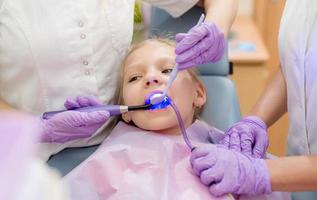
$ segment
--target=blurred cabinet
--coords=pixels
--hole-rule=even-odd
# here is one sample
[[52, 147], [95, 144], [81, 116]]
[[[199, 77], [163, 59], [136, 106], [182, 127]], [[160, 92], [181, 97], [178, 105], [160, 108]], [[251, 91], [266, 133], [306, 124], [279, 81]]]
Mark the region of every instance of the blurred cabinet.
[[247, 15], [240, 15], [236, 17], [236, 18], [234, 23], [231, 28], [229, 35], [229, 60], [235, 64], [251, 64], [262, 65], [267, 62], [269, 58], [269, 54], [263, 39], [259, 30], [252, 17]]
[[260, 31], [267, 48], [270, 54], [270, 58], [267, 63], [268, 67], [275, 69], [279, 66], [278, 49], [278, 33], [280, 21], [285, 3], [285, 0], [254, 0], [254, 20], [256, 24]]

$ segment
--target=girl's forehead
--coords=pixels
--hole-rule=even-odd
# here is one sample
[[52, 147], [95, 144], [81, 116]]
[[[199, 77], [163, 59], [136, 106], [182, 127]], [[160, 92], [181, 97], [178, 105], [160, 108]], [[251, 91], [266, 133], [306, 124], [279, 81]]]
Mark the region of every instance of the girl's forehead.
[[167, 52], [173, 52], [175, 48], [175, 47], [163, 42], [157, 41], [145, 41], [138, 47], [130, 53], [130, 55], [134, 53], [142, 52], [142, 53], [146, 52], [150, 54], [154, 53], [158, 51], [159, 53], [160, 51]]
[[146, 41], [145, 43], [140, 46], [136, 48], [130, 52], [126, 59], [124, 64], [125, 66], [141, 62], [146, 62], [147, 60], [152, 61], [165, 59], [169, 59], [173, 60], [175, 59], [175, 55], [174, 51], [175, 47], [168, 44], [156, 41]]
[[172, 42], [167, 42], [163, 40], [147, 40], [142, 42], [144, 46], [145, 45], [161, 46], [166, 47], [175, 48]]

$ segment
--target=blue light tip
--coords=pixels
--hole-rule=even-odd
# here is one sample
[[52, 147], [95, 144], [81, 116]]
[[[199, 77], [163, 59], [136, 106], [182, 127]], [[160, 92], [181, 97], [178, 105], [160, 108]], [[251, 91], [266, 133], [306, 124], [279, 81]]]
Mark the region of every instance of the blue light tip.
[[[152, 106], [148, 109], [150, 110], [163, 109], [167, 108], [170, 104], [171, 103], [171, 99], [167, 96], [164, 96], [163, 102], [162, 100], [161, 102], [156, 104], [152, 104]], [[145, 104], [151, 104], [151, 97], [152, 99], [154, 95], [164, 95], [160, 92], [157, 92], [150, 94], [145, 101]]]

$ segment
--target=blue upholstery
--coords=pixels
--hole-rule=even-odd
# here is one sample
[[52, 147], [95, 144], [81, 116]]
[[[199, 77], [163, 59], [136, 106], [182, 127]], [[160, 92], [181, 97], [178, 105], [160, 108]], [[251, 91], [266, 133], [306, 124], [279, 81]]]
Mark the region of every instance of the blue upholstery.
[[240, 111], [234, 84], [233, 84], [231, 80], [225, 77], [217, 76], [201, 76], [200, 78], [204, 83], [206, 87], [207, 91], [207, 101], [205, 105], [204, 110], [201, 116], [203, 120], [223, 131], [227, 129], [231, 125], [236, 122], [240, 119]]
[[58, 170], [62, 176], [66, 175], [69, 172], [75, 167], [78, 165], [88, 157], [97, 149], [99, 145], [94, 145], [96, 146], [85, 147], [81, 147], [67, 148], [52, 156], [47, 162], [49, 166]]
[[[202, 79], [206, 86], [208, 94], [208, 101], [205, 106], [205, 110], [202, 114], [202, 118], [211, 124], [222, 130], [224, 130], [233, 123], [239, 120], [240, 114], [239, 106], [235, 91], [235, 87], [231, 80], [227, 78], [229, 71], [229, 65], [227, 55], [225, 55], [222, 60], [217, 63], [200, 66], [199, 69]], [[172, 18], [165, 11], [155, 8], [153, 10], [150, 31], [151, 33], [161, 37], [167, 33], [172, 36], [179, 32], [185, 32], [196, 23], [203, 10], [199, 7], [195, 7], [179, 18]], [[59, 170], [62, 175], [66, 174], [84, 160], [98, 148], [98, 144], [97, 146], [76, 148], [68, 148], [51, 157], [47, 164]]]

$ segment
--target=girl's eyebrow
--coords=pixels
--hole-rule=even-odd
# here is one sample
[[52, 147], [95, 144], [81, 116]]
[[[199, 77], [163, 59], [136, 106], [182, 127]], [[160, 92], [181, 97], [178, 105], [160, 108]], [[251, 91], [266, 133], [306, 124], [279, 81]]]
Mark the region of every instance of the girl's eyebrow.
[[169, 57], [165, 56], [167, 57], [162, 57], [158, 59], [157, 58], [157, 63], [162, 63], [171, 62], [175, 63], [175, 59], [173, 57]]
[[[124, 66], [124, 73], [132, 73], [129, 71], [134, 71], [142, 69], [144, 67], [148, 67], [141, 61], [139, 62], [135, 62], [131, 64], [127, 65]], [[163, 56], [165, 57], [161, 57], [157, 59], [156, 58], [155, 64], [157, 64], [157, 65], [169, 63], [174, 65], [175, 63], [175, 59], [173, 57], [167, 56]]]
[[134, 63], [127, 65], [124, 66], [124, 73], [129, 73], [127, 72], [138, 70], [143, 67], [143, 64], [140, 62], [136, 62], [138, 63]]
[[134, 65], [129, 65], [133, 67], [128, 67], [128, 68], [127, 70], [126, 65], [124, 70], [123, 73], [122, 80], [126, 80], [130, 78], [130, 76], [134, 74], [135, 73], [139, 73], [143, 70], [138, 66], [141, 66], [136, 64]]

